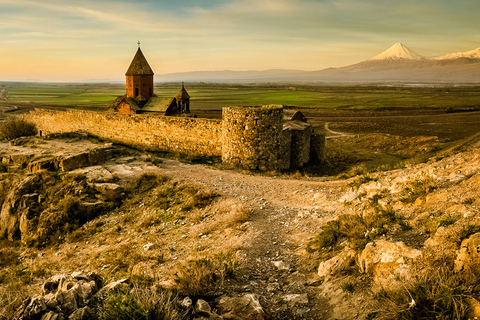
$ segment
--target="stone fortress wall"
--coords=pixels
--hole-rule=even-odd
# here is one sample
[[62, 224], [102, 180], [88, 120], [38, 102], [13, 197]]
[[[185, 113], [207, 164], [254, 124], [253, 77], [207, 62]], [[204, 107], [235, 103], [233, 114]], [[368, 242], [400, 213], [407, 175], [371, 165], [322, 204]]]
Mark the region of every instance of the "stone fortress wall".
[[310, 126], [295, 121], [286, 126], [283, 121], [283, 106], [269, 105], [260, 107], [223, 107], [222, 120], [175, 117], [152, 115], [122, 114], [110, 112], [99, 112], [72, 110], [66, 111], [57, 111], [37, 109], [24, 116], [26, 120], [34, 122], [43, 134], [81, 131], [122, 144], [153, 151], [162, 151], [179, 152], [184, 154], [206, 156], [222, 156], [223, 162], [242, 169], [268, 171], [302, 167], [312, 158], [317, 161], [323, 157], [324, 135], [314, 134]]
[[157, 151], [161, 150], [196, 155], [221, 156], [221, 120], [176, 117], [170, 117], [153, 115], [123, 114], [111, 112], [100, 112], [73, 110], [65, 111], [57, 111], [37, 109], [24, 116], [26, 120], [34, 122], [43, 134], [83, 131], [103, 139], [148, 150]]

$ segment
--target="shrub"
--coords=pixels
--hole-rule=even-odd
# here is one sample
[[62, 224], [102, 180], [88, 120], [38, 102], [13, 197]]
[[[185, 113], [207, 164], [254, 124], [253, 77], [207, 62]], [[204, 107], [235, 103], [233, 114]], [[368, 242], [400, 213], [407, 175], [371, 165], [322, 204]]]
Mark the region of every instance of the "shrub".
[[139, 304], [134, 297], [130, 292], [129, 288], [124, 288], [120, 290], [115, 290], [110, 293], [104, 303], [102, 310], [99, 315], [99, 320], [144, 320], [151, 319], [149, 314], [149, 310]]
[[436, 213], [439, 214], [439, 215], [430, 219], [423, 224], [423, 228], [425, 233], [428, 234], [435, 234], [439, 227], [447, 227], [454, 224], [454, 223], [460, 219], [460, 216], [456, 215], [452, 215], [441, 213]]
[[381, 302], [383, 311], [384, 318], [393, 319], [464, 319], [468, 306], [467, 301], [478, 294], [478, 275], [466, 272], [455, 273], [448, 268], [443, 268], [435, 272], [426, 272], [422, 278], [418, 278], [414, 283], [399, 290], [389, 290], [383, 289], [374, 297]]
[[19, 262], [18, 257], [19, 259], [19, 252], [7, 246], [4, 247], [2, 244], [3, 249], [2, 247], [0, 250], [0, 268], [3, 268], [9, 266], [13, 264], [18, 264]]
[[223, 287], [223, 281], [227, 278], [232, 277], [238, 267], [238, 262], [234, 253], [230, 252], [217, 254], [211, 257], [202, 258], [188, 261], [178, 267], [174, 276], [177, 287], [180, 293], [192, 297], [197, 297], [204, 296], [214, 291], [219, 288]]
[[353, 293], [355, 290], [355, 283], [352, 281], [348, 281], [342, 285], [342, 291], [344, 292]]
[[322, 231], [317, 235], [315, 239], [307, 244], [307, 252], [313, 252], [322, 248], [328, 247], [333, 245], [337, 243], [341, 235], [340, 228], [340, 222], [337, 220], [333, 220], [328, 222], [323, 226], [321, 227]]
[[411, 203], [415, 202], [419, 198], [424, 197], [437, 188], [437, 184], [432, 177], [423, 176], [407, 183], [404, 187], [401, 192], [400, 201], [404, 203]]
[[33, 136], [37, 134], [37, 128], [35, 124], [18, 118], [13, 118], [4, 122], [0, 126], [0, 140], [10, 140], [24, 136]]
[[139, 194], [143, 193], [160, 185], [170, 180], [168, 177], [160, 175], [149, 173], [145, 173], [141, 175], [140, 175], [134, 183], [132, 189], [135, 193]]
[[352, 188], [354, 191], [359, 189], [361, 185], [372, 181], [378, 181], [378, 178], [373, 178], [367, 175], [361, 175], [348, 184], [348, 186]]
[[395, 211], [391, 207], [383, 208], [379, 206], [373, 212], [361, 214], [344, 214], [339, 216], [337, 220], [328, 222], [325, 226], [322, 227], [322, 231], [312, 240], [307, 245], [306, 250], [311, 253], [326, 248], [332, 248], [337, 244], [344, 240], [348, 240], [353, 249], [362, 250], [368, 242], [372, 241], [383, 235], [387, 234], [393, 223], [398, 223], [403, 220], [396, 215]]

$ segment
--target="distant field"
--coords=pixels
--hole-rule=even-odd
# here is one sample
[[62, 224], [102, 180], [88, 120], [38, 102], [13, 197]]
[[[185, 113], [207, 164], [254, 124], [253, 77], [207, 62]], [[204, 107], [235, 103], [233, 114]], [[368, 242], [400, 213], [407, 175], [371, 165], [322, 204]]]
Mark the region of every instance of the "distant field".
[[[371, 86], [299, 86], [277, 85], [242, 85], [186, 84], [186, 88], [191, 97], [191, 110], [199, 109], [220, 110], [223, 106], [244, 105], [279, 104], [298, 108], [329, 109], [337, 108], [355, 110], [361, 109], [434, 108], [475, 108], [480, 106], [480, 87], [450, 87], [434, 88]], [[46, 84], [24, 83], [0, 83], [0, 86], [6, 85], [7, 89], [8, 104], [37, 107], [45, 106], [105, 110], [114, 98], [125, 93], [124, 85], [94, 84]], [[166, 97], [176, 95], [181, 87], [177, 84], [156, 85], [155, 90], [157, 95]]]

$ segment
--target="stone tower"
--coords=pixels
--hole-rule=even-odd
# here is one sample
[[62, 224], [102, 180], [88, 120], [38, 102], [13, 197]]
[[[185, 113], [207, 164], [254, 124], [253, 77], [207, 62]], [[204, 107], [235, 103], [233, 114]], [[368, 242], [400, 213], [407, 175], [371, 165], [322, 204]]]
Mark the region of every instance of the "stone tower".
[[153, 77], [154, 73], [147, 61], [140, 48], [139, 47], [126, 73], [126, 90], [127, 98], [133, 98], [139, 101], [146, 101], [154, 95], [154, 86]]
[[189, 101], [190, 97], [185, 88], [183, 82], [182, 83], [182, 87], [176, 97], [177, 103], [178, 112], [183, 113], [188, 113], [190, 112], [189, 107]]

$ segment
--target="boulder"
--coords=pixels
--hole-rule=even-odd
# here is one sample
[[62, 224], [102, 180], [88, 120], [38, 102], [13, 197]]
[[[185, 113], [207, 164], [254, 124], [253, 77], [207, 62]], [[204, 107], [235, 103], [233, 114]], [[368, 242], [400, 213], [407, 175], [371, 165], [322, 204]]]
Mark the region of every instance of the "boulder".
[[309, 303], [309, 301], [307, 293], [303, 294], [288, 294], [282, 297], [282, 299], [289, 307], [290, 308], [298, 307], [302, 305], [305, 305]]
[[211, 308], [209, 304], [204, 300], [200, 299], [198, 299], [195, 305], [195, 306], [194, 310], [197, 314], [205, 316], [209, 316], [211, 312]]
[[40, 320], [58, 320], [60, 319], [60, 315], [59, 314], [54, 312], [55, 311], [50, 311], [44, 314], [43, 315]]
[[460, 248], [457, 252], [457, 257], [456, 255], [454, 270], [458, 272], [462, 270], [479, 264], [480, 262], [480, 233], [472, 234], [468, 239], [464, 239], [461, 244]]
[[190, 309], [192, 307], [193, 303], [192, 299], [188, 297], [185, 297], [180, 304], [180, 308], [181, 307], [184, 309]]
[[42, 313], [47, 310], [47, 305], [46, 305], [44, 297], [39, 295], [35, 295], [30, 301], [30, 302], [24, 310], [23, 315], [24, 313], [24, 318], [28, 319], [31, 318], [39, 318]]
[[[37, 295], [30, 299], [27, 299], [15, 313], [15, 317], [19, 319], [30, 320], [28, 319], [62, 320], [67, 318], [73, 320], [85, 320], [95, 318], [95, 312], [91, 309], [89, 305], [97, 292], [102, 285], [102, 279], [94, 273], [88, 275], [81, 272], [75, 272], [70, 275], [62, 274], [54, 276], [47, 280], [43, 285], [42, 289], [43, 295]], [[99, 301], [94, 301], [93, 305]]]
[[[22, 208], [22, 204], [26, 205], [27, 202], [22, 201], [24, 195], [31, 193], [35, 190], [36, 185], [38, 182], [38, 177], [32, 176], [27, 176], [18, 182], [18, 183], [7, 195], [1, 208], [0, 215], [0, 238], [7, 238], [10, 240], [15, 240], [20, 239], [20, 218], [18, 211]], [[23, 209], [27, 209], [25, 206]]]
[[88, 153], [78, 153], [80, 154], [76, 154], [67, 156], [62, 156], [57, 159], [57, 167], [61, 170], [65, 172], [65, 171], [69, 171], [88, 166], [90, 165], [90, 163], [88, 159]]
[[95, 314], [94, 313], [92, 309], [87, 306], [86, 307], [80, 308], [74, 311], [68, 318], [68, 320], [88, 320], [93, 318]]
[[216, 301], [217, 313], [225, 319], [238, 320], [260, 320], [267, 319], [267, 316], [260, 304], [258, 297], [254, 294], [246, 294], [242, 297], [229, 297], [225, 295], [219, 297]]
[[290, 266], [289, 264], [284, 262], [285, 261], [273, 261], [272, 263], [276, 266], [278, 270], [290, 270]]
[[333, 276], [347, 269], [350, 265], [356, 254], [355, 251], [349, 248], [346, 248], [336, 256], [326, 261], [321, 262], [318, 268], [318, 276], [327, 278]]
[[421, 256], [421, 251], [407, 246], [402, 242], [391, 242], [381, 239], [372, 243], [368, 243], [365, 248], [358, 257], [358, 263], [362, 272], [372, 274], [375, 284], [381, 287], [390, 287], [400, 285], [402, 280], [409, 280], [411, 277], [411, 263]]
[[109, 199], [114, 198], [120, 195], [124, 190], [120, 185], [113, 183], [94, 183], [94, 188], [105, 198]]
[[40, 159], [42, 160], [33, 161], [28, 164], [27, 168], [28, 172], [33, 173], [38, 172], [44, 170], [51, 170], [55, 168], [55, 163], [54, 159]]

